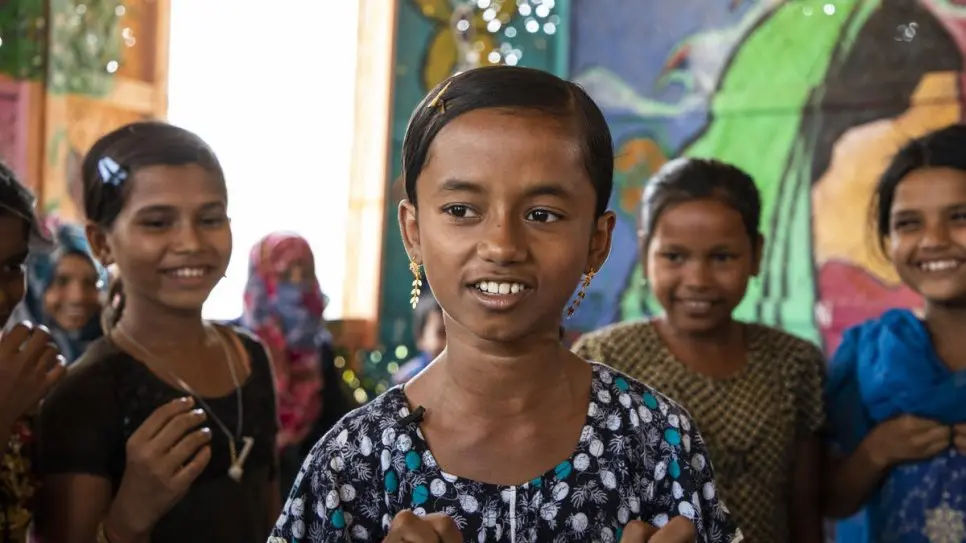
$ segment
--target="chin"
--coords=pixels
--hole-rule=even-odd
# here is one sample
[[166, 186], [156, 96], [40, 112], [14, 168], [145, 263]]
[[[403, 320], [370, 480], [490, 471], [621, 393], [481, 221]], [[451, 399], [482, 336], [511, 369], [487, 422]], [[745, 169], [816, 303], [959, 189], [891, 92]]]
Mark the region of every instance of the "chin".
[[952, 291], [945, 289], [929, 289], [927, 288], [919, 291], [925, 301], [930, 304], [939, 306], [960, 307], [966, 307], [966, 293], [960, 290]]
[[203, 296], [182, 294], [177, 296], [166, 296], [157, 298], [158, 304], [179, 312], [200, 312], [208, 297], [208, 293]]

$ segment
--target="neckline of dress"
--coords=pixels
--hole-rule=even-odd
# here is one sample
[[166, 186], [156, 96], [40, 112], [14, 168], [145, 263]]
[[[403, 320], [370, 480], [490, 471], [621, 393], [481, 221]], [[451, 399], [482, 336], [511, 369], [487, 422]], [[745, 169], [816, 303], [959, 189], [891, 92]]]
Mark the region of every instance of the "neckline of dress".
[[[586, 361], [592, 368], [591, 391], [585, 411], [585, 417], [580, 436], [573, 449], [566, 458], [560, 460], [557, 464], [528, 480], [515, 484], [497, 484], [449, 473], [441, 467], [424, 436], [420, 425], [415, 422], [399, 426], [400, 430], [412, 436], [413, 442], [409, 452], [418, 452], [421, 463], [423, 459], [419, 451], [429, 456], [435, 469], [445, 481], [453, 483], [457, 481], [500, 490], [524, 490], [533, 487], [543, 487], [543, 482], [547, 479], [563, 480], [571, 473], [576, 457], [585, 452], [584, 439], [585, 427], [595, 428], [595, 421], [590, 408], [590, 404], [596, 404], [593, 392], [595, 380], [605, 388], [611, 386], [600, 378], [601, 373], [609, 373], [613, 379], [626, 377], [610, 367], [594, 361]], [[386, 391], [391, 401], [392, 411], [402, 418], [410, 415], [413, 409], [405, 392], [405, 384]], [[417, 441], [419, 446], [417, 451]]]

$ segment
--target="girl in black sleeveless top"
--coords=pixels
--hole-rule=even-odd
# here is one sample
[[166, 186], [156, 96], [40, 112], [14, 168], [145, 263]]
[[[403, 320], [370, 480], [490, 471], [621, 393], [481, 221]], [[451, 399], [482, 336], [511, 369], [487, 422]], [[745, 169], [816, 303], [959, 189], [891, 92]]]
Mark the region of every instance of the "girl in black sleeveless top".
[[97, 141], [83, 163], [84, 203], [92, 249], [104, 265], [117, 264], [118, 279], [111, 289], [111, 304], [103, 319], [107, 335], [89, 348], [43, 405], [39, 425], [39, 464], [43, 483], [37, 527], [45, 543], [264, 542], [279, 508], [274, 447], [278, 426], [271, 364], [260, 342], [238, 329], [208, 324], [201, 317], [201, 306], [226, 269], [232, 248], [225, 183], [219, 163], [210, 148], [194, 134], [161, 122], [140, 122], [120, 128]]

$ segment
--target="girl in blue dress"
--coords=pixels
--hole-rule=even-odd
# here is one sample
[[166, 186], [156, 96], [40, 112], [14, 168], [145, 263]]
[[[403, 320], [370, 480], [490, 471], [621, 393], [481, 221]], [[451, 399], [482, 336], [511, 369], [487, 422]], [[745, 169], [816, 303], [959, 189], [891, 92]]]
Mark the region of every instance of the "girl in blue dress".
[[839, 542], [924, 543], [966, 541], [966, 344], [962, 340], [966, 331], [966, 153], [966, 126], [954, 125], [912, 141], [897, 153], [879, 181], [873, 208], [877, 236], [902, 282], [923, 296], [925, 304], [922, 316], [906, 309], [895, 309], [847, 331], [831, 363], [827, 392], [832, 467], [829, 478], [828, 513], [839, 518], [857, 515], [851, 521], [836, 527]]

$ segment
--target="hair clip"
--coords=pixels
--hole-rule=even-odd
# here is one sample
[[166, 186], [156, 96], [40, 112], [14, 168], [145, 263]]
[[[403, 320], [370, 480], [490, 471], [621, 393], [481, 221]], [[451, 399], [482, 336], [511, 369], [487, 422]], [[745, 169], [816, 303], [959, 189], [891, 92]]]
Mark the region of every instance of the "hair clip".
[[431, 109], [439, 106], [441, 112], [445, 113], [445, 101], [443, 98], [444, 93], [445, 93], [451, 84], [452, 80], [451, 80], [446, 83], [433, 99], [426, 107]]
[[110, 157], [105, 156], [99, 160], [97, 166], [99, 174], [102, 179], [103, 183], [112, 185], [117, 187], [128, 178], [128, 171]]

